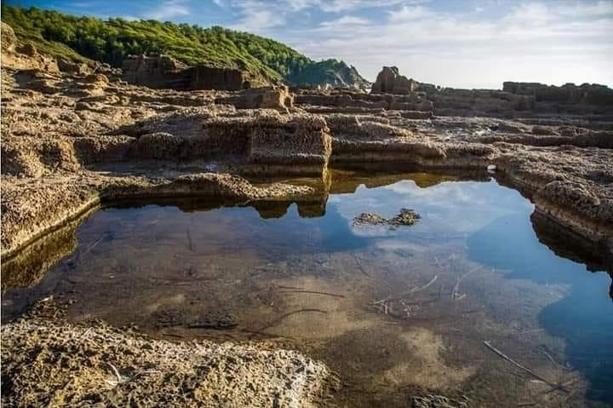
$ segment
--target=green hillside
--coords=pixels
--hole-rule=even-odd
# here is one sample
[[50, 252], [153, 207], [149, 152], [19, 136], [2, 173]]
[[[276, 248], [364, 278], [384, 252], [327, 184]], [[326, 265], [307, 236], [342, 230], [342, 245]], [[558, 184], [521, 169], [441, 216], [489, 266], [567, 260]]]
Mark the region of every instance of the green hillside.
[[85, 58], [105, 62], [117, 67], [121, 67], [123, 59], [130, 54], [164, 53], [190, 65], [202, 64], [211, 66], [247, 70], [257, 77], [268, 81], [283, 80], [291, 84], [302, 85], [309, 84], [362, 85], [365, 81], [354, 68], [334, 59], [319, 61], [314, 61], [281, 43], [252, 34], [225, 29], [221, 27], [202, 28], [196, 25], [180, 24], [150, 20], [129, 21], [121, 18], [100, 19], [91, 17], [77, 17], [53, 11], [2, 5], [2, 20], [13, 28], [19, 39], [33, 43], [41, 51], [55, 56], [77, 60]]

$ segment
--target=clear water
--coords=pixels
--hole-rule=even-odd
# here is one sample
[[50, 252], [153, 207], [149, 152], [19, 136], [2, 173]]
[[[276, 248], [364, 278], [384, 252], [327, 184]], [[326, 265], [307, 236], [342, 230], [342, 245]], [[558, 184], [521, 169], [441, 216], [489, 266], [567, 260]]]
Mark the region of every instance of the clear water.
[[[36, 300], [50, 295], [72, 300], [68, 315], [74, 320], [101, 318], [119, 326], [133, 324], [152, 335], [177, 341], [195, 338], [241, 341], [271, 341], [300, 350], [329, 364], [344, 381], [337, 400], [355, 406], [406, 406], [408, 395], [418, 392], [436, 392], [453, 396], [466, 395], [476, 406], [513, 406], [535, 402], [535, 406], [607, 406], [613, 403], [613, 304], [609, 296], [610, 276], [603, 272], [589, 272], [584, 264], [560, 257], [539, 241], [531, 220], [533, 205], [516, 191], [493, 181], [459, 181], [431, 175], [407, 174], [395, 176], [335, 179], [325, 206], [270, 203], [251, 206], [218, 207], [193, 201], [103, 209], [86, 220], [76, 231], [78, 246], [31, 287], [6, 289], [2, 302], [4, 322], [17, 316]], [[392, 229], [386, 226], [353, 226], [352, 219], [363, 212], [373, 212], [389, 218], [397, 214], [401, 208], [412, 208], [422, 216], [418, 224]], [[509, 363], [484, 345], [485, 339], [508, 356], [566, 390], [555, 389]]]

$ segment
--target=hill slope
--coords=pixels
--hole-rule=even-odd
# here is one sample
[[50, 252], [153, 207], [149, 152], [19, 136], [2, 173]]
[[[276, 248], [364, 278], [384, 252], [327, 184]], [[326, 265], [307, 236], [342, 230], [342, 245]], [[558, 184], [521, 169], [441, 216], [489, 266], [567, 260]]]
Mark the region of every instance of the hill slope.
[[226, 29], [219, 27], [204, 28], [194, 25], [147, 20], [131, 21], [120, 18], [113, 18], [106, 20], [90, 17], [77, 17], [53, 11], [2, 5], [2, 20], [11, 26], [20, 39], [31, 42], [40, 50], [55, 56], [78, 60], [84, 57], [120, 67], [124, 58], [129, 54], [158, 53], [167, 54], [189, 65], [201, 64], [218, 67], [243, 69], [267, 81], [283, 80], [291, 84], [300, 85], [328, 84], [343, 86], [364, 86], [366, 82], [355, 69], [340, 61], [332, 59], [317, 62], [278, 42], [255, 35]]

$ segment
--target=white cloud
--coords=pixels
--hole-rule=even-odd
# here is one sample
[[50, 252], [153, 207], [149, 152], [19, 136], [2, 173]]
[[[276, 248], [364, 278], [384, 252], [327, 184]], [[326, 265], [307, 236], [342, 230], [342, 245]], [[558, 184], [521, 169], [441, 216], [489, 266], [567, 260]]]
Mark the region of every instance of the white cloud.
[[536, 81], [559, 84], [567, 82], [597, 82], [613, 85], [613, 1], [590, 2], [520, 3], [495, 17], [475, 14], [472, 8], [463, 13], [440, 12], [426, 5], [406, 5], [392, 7], [385, 22], [371, 20], [371, 24], [355, 24], [348, 28], [339, 24], [324, 24], [304, 32], [284, 32], [284, 39], [306, 54], [316, 58], [339, 57], [352, 64], [372, 80], [382, 65], [395, 65], [408, 76], [426, 82], [459, 87], [500, 87], [504, 80]]
[[266, 30], [276, 27], [284, 25], [286, 21], [283, 13], [279, 13], [277, 9], [262, 1], [256, 0], [247, 0], [238, 2], [233, 6], [239, 8], [240, 20], [232, 27], [239, 30], [249, 31], [256, 33], [266, 33]]
[[389, 20], [393, 23], [397, 23], [426, 18], [432, 17], [434, 13], [430, 11], [430, 10], [423, 6], [407, 6], [405, 5], [398, 10], [390, 11], [389, 14]]
[[329, 12], [337, 12], [367, 8], [376, 7], [381, 8], [402, 3], [404, 0], [328, 0], [320, 1], [318, 6], [324, 11]]
[[292, 10], [297, 11], [310, 8], [317, 8], [325, 12], [332, 13], [336, 13], [363, 9], [372, 8], [378, 8], [380, 9], [395, 5], [404, 4], [420, 4], [428, 2], [430, 0], [283, 0], [282, 2]]
[[362, 25], [366, 25], [370, 24], [370, 21], [364, 18], [352, 16], [344, 16], [334, 20], [329, 21], [325, 21], [320, 24], [320, 26], [325, 27], [337, 27], [341, 26], [347, 28], [351, 26]]
[[609, 0], [600, 0], [595, 3], [589, 4], [583, 4], [579, 3], [562, 5], [556, 8], [556, 12], [561, 15], [577, 18], [584, 18], [603, 17], [607, 16], [609, 17], [613, 16], [613, 1]]
[[[373, 81], [382, 65], [396, 65], [406, 75], [421, 81], [456, 87], [500, 87], [504, 80], [536, 81], [559, 84], [567, 82], [598, 82], [613, 86], [613, 0], [468, 0], [451, 4], [419, 0], [209, 0], [208, 7], [214, 9], [212, 2], [223, 8], [224, 20], [220, 24], [274, 38], [286, 43], [313, 58], [340, 58], [357, 67], [362, 74]], [[193, 13], [201, 6], [195, 0], [160, 0], [159, 5], [148, 12], [136, 16], [166, 20], [194, 20]]]
[[162, 21], [166, 21], [171, 20], [178, 17], [186, 16], [190, 14], [190, 9], [187, 0], [163, 0], [158, 6], [144, 14], [143, 16], [148, 19], [153, 19]]

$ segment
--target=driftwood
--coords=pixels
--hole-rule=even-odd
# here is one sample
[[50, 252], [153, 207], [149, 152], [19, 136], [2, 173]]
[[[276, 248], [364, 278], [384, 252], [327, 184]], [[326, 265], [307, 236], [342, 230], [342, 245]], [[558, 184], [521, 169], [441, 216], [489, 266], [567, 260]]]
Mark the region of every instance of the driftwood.
[[307, 290], [300, 287], [296, 287], [279, 285], [273, 285], [273, 288], [278, 289], [282, 292], [297, 293], [304, 293], [322, 295], [341, 298], [345, 297], [344, 295], [333, 293], [321, 291]]
[[338, 294], [319, 291], [306, 290], [296, 289], [284, 289], [280, 291], [282, 292], [291, 293], [304, 293], [322, 295], [341, 298], [343, 298], [346, 296]]
[[117, 385], [125, 382], [129, 380], [130, 379], [129, 377], [125, 377], [121, 375], [116, 367], [112, 364], [108, 362], [106, 364], [110, 367], [114, 374], [116, 378], [116, 380], [106, 380], [107, 383], [112, 386], [116, 386]]
[[402, 299], [407, 296], [426, 289], [436, 282], [438, 275], [435, 275], [428, 283], [420, 287], [413, 288], [408, 291], [396, 296], [389, 296], [386, 298], [373, 302], [373, 304], [381, 304]]
[[454, 286], [451, 293], [451, 299], [454, 300], [459, 300], [463, 299], [466, 295], [465, 294], [461, 295], [459, 293], [459, 288], [460, 284], [465, 278], [481, 268], [480, 266], [474, 268], [457, 278], [456, 284]]
[[370, 274], [367, 272], [366, 271], [361, 263], [356, 256], [353, 256], [355, 262], [358, 267], [358, 269], [361, 273], [370, 278]]
[[541, 376], [530, 369], [517, 362], [512, 359], [495, 347], [488, 341], [483, 341], [484, 345], [489, 349], [500, 357], [509, 362], [518, 368], [524, 371], [529, 374], [536, 379], [548, 385], [554, 389], [564, 391], [562, 392], [568, 393], [569, 391], [561, 384], [557, 384], [550, 381]]

